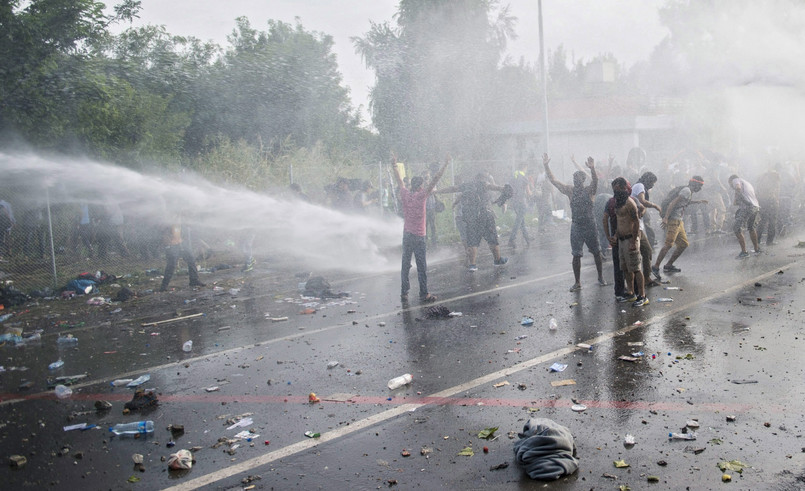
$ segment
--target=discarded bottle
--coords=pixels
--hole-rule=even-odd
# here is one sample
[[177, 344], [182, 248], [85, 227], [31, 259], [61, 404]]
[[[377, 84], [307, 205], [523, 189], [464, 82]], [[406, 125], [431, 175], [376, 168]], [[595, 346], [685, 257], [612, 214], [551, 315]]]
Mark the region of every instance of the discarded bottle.
[[148, 381], [150, 380], [150, 374], [145, 374], [130, 382], [125, 386], [130, 387], [136, 387], [143, 384]]
[[694, 433], [681, 433], [671, 432], [673, 433], [669, 433], [669, 439], [676, 440], [696, 440], [696, 434]]
[[552, 317], [549, 322], [549, 330], [556, 330], [558, 326], [557, 320], [556, 319]]
[[35, 333], [30, 336], [24, 338], [20, 338], [14, 342], [17, 345], [25, 345], [40, 342], [41, 340], [41, 334], [39, 333]]
[[673, 298], [662, 297], [657, 299], [657, 302], [664, 303], [666, 303], [673, 302]]
[[54, 389], [56, 397], [60, 399], [64, 399], [70, 397], [73, 392], [69, 387], [59, 384]]
[[121, 423], [109, 428], [109, 431], [119, 436], [124, 435], [148, 434], [154, 432], [154, 422], [150, 420], [146, 421], [141, 421], [129, 423]]
[[57, 339], [57, 344], [64, 345], [68, 345], [77, 344], [78, 342], [78, 338], [77, 338], [72, 335], [67, 335], [65, 336], [59, 336]]
[[411, 383], [413, 378], [411, 374], [405, 374], [394, 378], [390, 380], [387, 385], [390, 390], [394, 390], [409, 384]]
[[53, 370], [57, 369], [63, 366], [65, 364], [64, 363], [60, 358], [59, 360], [48, 365], [48, 369]]
[[192, 350], [193, 344], [192, 340], [188, 340], [183, 344], [182, 348], [184, 352], [191, 352]]
[[132, 382], [134, 380], [132, 379], [119, 379], [112, 381], [110, 384], [111, 386], [116, 387], [124, 386]]

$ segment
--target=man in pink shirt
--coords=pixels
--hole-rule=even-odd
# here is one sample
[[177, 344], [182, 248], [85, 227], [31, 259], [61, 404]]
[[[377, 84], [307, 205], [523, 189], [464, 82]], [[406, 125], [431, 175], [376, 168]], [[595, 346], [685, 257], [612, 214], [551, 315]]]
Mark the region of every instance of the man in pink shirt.
[[[398, 172], [392, 172], [398, 187], [404, 215], [404, 223], [402, 251], [401, 288], [401, 300], [407, 303], [410, 286], [409, 277], [412, 254], [415, 258], [417, 269], [420, 300], [424, 303], [430, 303], [436, 301], [437, 297], [428, 293], [427, 280], [426, 241], [426, 202], [445, 170], [450, 161], [448, 156], [441, 168], [434, 174], [430, 182], [423, 189], [424, 179], [420, 176], [411, 178], [411, 190], [407, 189]], [[394, 158], [392, 164], [396, 164], [396, 158]]]

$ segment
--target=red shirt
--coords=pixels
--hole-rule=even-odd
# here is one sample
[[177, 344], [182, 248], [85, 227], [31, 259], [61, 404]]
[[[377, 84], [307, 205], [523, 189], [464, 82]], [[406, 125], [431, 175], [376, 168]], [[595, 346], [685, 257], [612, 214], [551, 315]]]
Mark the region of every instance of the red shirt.
[[401, 188], [400, 192], [404, 215], [404, 231], [422, 237], [426, 236], [426, 201], [429, 194], [426, 190], [422, 189], [416, 192], [412, 192], [405, 188]]

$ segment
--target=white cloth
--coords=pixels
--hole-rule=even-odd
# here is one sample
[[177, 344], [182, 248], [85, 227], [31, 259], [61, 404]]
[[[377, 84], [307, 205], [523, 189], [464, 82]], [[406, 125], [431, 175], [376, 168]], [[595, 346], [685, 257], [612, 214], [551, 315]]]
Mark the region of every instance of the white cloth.
[[[643, 183], [637, 182], [632, 187], [632, 191], [631, 196], [635, 201], [639, 209], [641, 205], [638, 197], [640, 193], [645, 193], [645, 187]], [[645, 228], [643, 220], [643, 216], [640, 216], [639, 223], [639, 230], [644, 232]], [[645, 210], [646, 214], [649, 210]]]
[[[747, 181], [741, 178], [732, 179], [732, 186], [738, 193], [739, 198], [745, 202], [743, 206], [751, 205], [759, 208], [759, 203], [756, 197], [754, 187]], [[736, 203], [741, 207], [742, 203]]]

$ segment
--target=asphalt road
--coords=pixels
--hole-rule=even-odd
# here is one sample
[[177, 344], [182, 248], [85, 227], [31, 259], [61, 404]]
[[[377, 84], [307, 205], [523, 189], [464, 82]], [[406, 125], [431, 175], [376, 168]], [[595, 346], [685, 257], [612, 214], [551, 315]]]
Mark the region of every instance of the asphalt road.
[[[794, 233], [760, 255], [737, 261], [738, 246], [733, 236], [692, 236], [693, 244], [677, 263], [684, 271], [667, 277], [677, 290], [649, 289], [650, 305], [640, 308], [614, 302], [613, 287], [599, 287], [589, 253], [583, 260], [582, 290], [573, 294], [567, 231], [560, 228], [554, 236], [540, 238], [531, 248], [508, 251], [510, 264], [496, 268], [488, 254], [479, 258], [479, 272], [464, 272], [455, 250], [444, 248], [429, 254], [429, 288], [440, 297], [439, 305], [462, 316], [430, 319], [416, 300], [416, 273], [412, 270], [412, 305], [405, 309], [399, 302], [399, 271], [358, 276], [340, 272], [321, 272], [345, 298], [312, 302], [301, 298], [291, 268], [258, 263], [235, 296], [204, 289], [179, 313], [192, 317], [150, 326], [132, 325], [123, 312], [109, 316], [109, 322], [85, 327], [78, 346], [60, 347], [50, 337], [39, 346], [1, 348], [0, 405], [2, 456], [25, 455], [27, 465], [0, 467], [5, 489], [35, 487], [106, 489], [378, 489], [543, 489], [547, 483], [530, 479], [514, 461], [513, 444], [529, 418], [546, 418], [569, 429], [575, 440], [579, 470], [547, 485], [547, 489], [719, 489], [801, 489], [805, 488], [803, 426], [803, 380], [805, 252]], [[147, 374], [160, 399], [157, 407], [123, 416], [123, 404], [132, 398], [131, 389], [110, 387], [109, 381]], [[110, 437], [110, 424], [153, 419], [156, 432], [143, 438]], [[89, 377], [73, 386], [73, 396], [60, 400], [40, 382], [48, 376], [85, 374]], [[168, 471], [165, 459], [176, 450], [194, 448], [195, 465], [188, 471]], [[696, 441], [669, 440], [668, 432], [679, 432], [691, 421], [698, 422]], [[728, 471], [733, 483], [723, 484], [719, 461], [745, 462], [744, 472]], [[389, 378], [411, 372], [414, 383], [392, 392], [385, 386]], [[22, 379], [39, 381], [30, 392], [16, 391]], [[80, 423], [98, 425], [94, 429], [64, 431], [63, 426]], [[95, 412], [95, 400], [111, 401], [112, 410]], [[144, 473], [134, 468], [132, 454], [144, 455]], [[490, 440], [478, 438], [479, 431], [498, 427]], [[60, 357], [66, 364], [50, 373], [47, 365]], [[184, 425], [184, 433], [173, 437], [167, 426]], [[638, 362], [618, 359], [642, 351]], [[234, 436], [251, 429], [251, 442]], [[191, 353], [181, 351], [186, 340], [194, 341]], [[566, 366], [562, 372], [549, 371], [554, 362]], [[626, 434], [634, 435], [636, 445], [624, 445]], [[611, 263], [605, 262], [605, 278], [611, 281]], [[533, 326], [520, 325], [525, 315], [534, 319]], [[229, 430], [241, 418], [253, 422]], [[557, 320], [557, 330], [547, 328], [551, 317]], [[587, 406], [581, 413], [573, 410], [574, 403]], [[14, 366], [27, 366], [26, 372], [8, 370]], [[311, 391], [322, 401], [308, 403]]]

